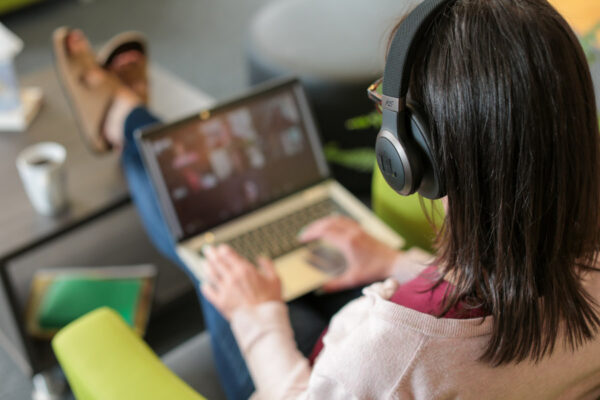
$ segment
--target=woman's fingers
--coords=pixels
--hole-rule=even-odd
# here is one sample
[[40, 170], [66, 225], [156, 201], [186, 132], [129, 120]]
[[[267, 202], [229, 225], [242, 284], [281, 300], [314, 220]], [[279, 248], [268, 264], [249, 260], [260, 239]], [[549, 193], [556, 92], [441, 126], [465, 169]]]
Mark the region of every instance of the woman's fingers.
[[217, 289], [208, 282], [204, 282], [201, 286], [201, 291], [203, 295], [207, 300], [218, 308], [221, 306], [220, 301], [219, 293], [218, 293]]
[[308, 242], [320, 238], [322, 235], [328, 228], [337, 223], [338, 216], [330, 216], [315, 221], [308, 225], [299, 233], [298, 238], [301, 242]]
[[258, 278], [258, 274], [254, 265], [253, 265], [247, 260], [241, 256], [230, 247], [226, 245], [222, 245], [218, 249], [222, 256], [231, 266], [231, 277], [232, 285], [237, 291], [242, 292], [246, 295], [252, 293], [253, 289], [256, 285], [256, 282]]
[[219, 284], [223, 278], [218, 268], [220, 267], [213, 262], [207, 259], [203, 265], [203, 270], [205, 277], [205, 281], [210, 284], [215, 285]]
[[355, 230], [358, 226], [356, 222], [348, 218], [340, 216], [331, 216], [320, 219], [308, 225], [300, 234], [298, 239], [302, 242], [308, 242], [319, 239], [326, 239], [330, 241], [336, 240], [347, 234], [349, 230]]
[[278, 278], [278, 275], [276, 270], [275, 265], [272, 260], [265, 256], [259, 256], [257, 259], [257, 263], [266, 277], [270, 279], [277, 278]]
[[261, 279], [263, 283], [261, 291], [262, 291], [261, 296], [266, 296], [265, 300], [282, 300], [282, 285], [274, 263], [271, 259], [260, 255], [257, 259], [257, 263], [261, 270]]
[[270, 301], [281, 301], [281, 285], [273, 264], [269, 259], [261, 258], [259, 262], [263, 273], [259, 272], [255, 266], [226, 245], [222, 245], [205, 250], [206, 262], [206, 279], [201, 288], [203, 294], [226, 318], [230, 317], [235, 310], [241, 307], [247, 307]]
[[251, 278], [251, 275], [256, 273], [256, 268], [247, 260], [234, 251], [230, 246], [226, 245], [222, 245], [218, 247], [218, 251], [223, 260], [230, 266], [230, 270], [228, 271], [234, 279], [241, 280]]
[[221, 246], [216, 247], [210, 246], [204, 250], [204, 254], [208, 263], [212, 266], [214, 271], [223, 278], [220, 280], [227, 279], [231, 276], [233, 267], [226, 256], [220, 248]]
[[230, 266], [232, 271], [238, 270], [246, 266], [250, 263], [229, 246], [224, 244], [218, 246], [217, 251], [219, 257]]

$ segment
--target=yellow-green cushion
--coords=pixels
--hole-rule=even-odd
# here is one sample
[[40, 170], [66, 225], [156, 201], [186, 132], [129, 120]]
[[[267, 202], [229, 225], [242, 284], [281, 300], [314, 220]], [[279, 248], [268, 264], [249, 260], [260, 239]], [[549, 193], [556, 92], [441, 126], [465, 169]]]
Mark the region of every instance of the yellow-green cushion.
[[[406, 248], [416, 246], [428, 251], [432, 251], [432, 246], [435, 235], [434, 231], [423, 209], [419, 196], [415, 195], [407, 197], [399, 195], [389, 187], [377, 167], [375, 167], [373, 175], [372, 192], [372, 207], [377, 216], [406, 239]], [[436, 209], [436, 215], [442, 216], [443, 207], [439, 201], [432, 202], [428, 200], [423, 200], [427, 213], [431, 213], [432, 207]], [[442, 222], [439, 217], [436, 222]]]
[[52, 347], [77, 399], [82, 400], [125, 400], [140, 399], [149, 400], [160, 399], [197, 400], [204, 399], [167, 368], [148, 346], [125, 322], [116, 312], [108, 308], [100, 308], [85, 315], [63, 328], [53, 339]]
[[42, 0], [3, 0], [1, 1], [0, 2], [0, 14], [18, 9], [18, 8], [41, 1]]

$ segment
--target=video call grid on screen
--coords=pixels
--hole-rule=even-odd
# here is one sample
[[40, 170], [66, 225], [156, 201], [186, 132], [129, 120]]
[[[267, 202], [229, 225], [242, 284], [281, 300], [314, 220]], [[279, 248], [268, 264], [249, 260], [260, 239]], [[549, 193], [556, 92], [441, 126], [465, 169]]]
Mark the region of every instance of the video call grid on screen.
[[329, 174], [316, 131], [302, 87], [295, 81], [217, 108], [143, 136], [142, 142], [147, 163], [154, 177], [154, 181], [172, 232], [177, 240], [195, 235], [252, 210], [323, 180]]

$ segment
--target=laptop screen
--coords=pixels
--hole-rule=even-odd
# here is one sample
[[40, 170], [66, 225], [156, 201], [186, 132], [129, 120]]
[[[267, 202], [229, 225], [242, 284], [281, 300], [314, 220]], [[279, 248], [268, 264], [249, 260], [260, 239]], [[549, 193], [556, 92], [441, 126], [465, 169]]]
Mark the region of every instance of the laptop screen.
[[205, 231], [252, 210], [323, 180], [329, 174], [315, 126], [303, 91], [299, 83], [295, 80], [254, 92], [250, 95], [176, 123], [150, 130], [141, 134], [141, 142], [145, 160], [161, 202], [162, 210], [177, 241]]

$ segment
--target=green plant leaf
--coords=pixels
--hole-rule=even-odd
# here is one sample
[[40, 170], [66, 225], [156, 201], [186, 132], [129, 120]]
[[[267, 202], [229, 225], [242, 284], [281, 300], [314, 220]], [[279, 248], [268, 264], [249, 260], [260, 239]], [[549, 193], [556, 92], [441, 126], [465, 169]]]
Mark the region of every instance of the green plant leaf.
[[340, 149], [337, 143], [331, 142], [324, 147], [324, 151], [327, 161], [359, 172], [368, 173], [372, 172], [376, 160], [374, 148], [364, 148]]
[[377, 111], [373, 111], [370, 113], [362, 115], [349, 119], [345, 123], [345, 128], [349, 131], [355, 131], [371, 129], [371, 128], [378, 129], [381, 127], [382, 120], [382, 116]]
[[597, 42], [597, 38], [600, 33], [600, 21], [595, 25], [594, 25], [590, 31], [582, 36], [581, 35], [580, 41], [587, 57], [590, 63], [594, 63], [596, 60], [596, 55], [599, 47]]

